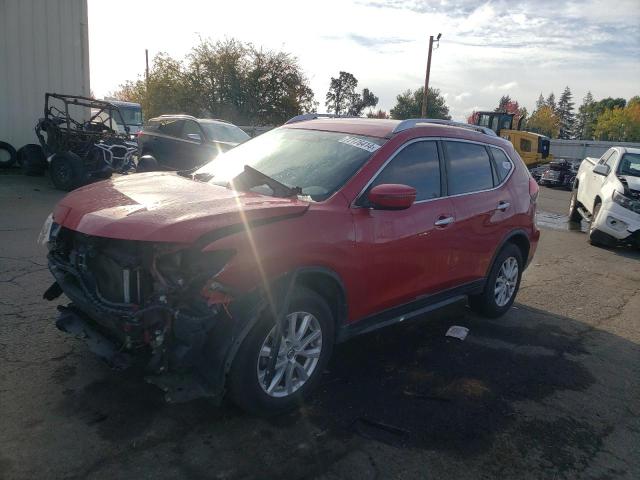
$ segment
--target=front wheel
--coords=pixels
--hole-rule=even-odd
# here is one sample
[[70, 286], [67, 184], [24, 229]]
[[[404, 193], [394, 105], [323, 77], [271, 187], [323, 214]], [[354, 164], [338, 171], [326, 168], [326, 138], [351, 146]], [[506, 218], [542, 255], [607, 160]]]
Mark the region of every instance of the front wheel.
[[524, 263], [521, 251], [515, 244], [508, 243], [500, 252], [497, 256], [492, 267], [482, 294], [469, 296], [469, 305], [473, 311], [489, 318], [496, 318], [505, 314], [509, 309], [514, 301], [519, 288]]
[[616, 242], [615, 238], [599, 230], [595, 227], [596, 221], [600, 214], [601, 207], [601, 203], [595, 204], [594, 210], [589, 228], [588, 239], [589, 243], [594, 246], [603, 247], [611, 247], [615, 246]]
[[276, 327], [269, 315], [264, 315], [246, 337], [238, 351], [229, 374], [229, 395], [236, 404], [246, 411], [263, 416], [269, 416], [292, 409], [301, 404], [303, 397], [316, 386], [331, 355], [334, 341], [334, 320], [327, 302], [315, 292], [299, 286], [292, 296], [283, 331], [281, 333], [280, 346], [276, 355], [275, 369], [271, 378], [266, 378], [270, 358], [276, 342]]

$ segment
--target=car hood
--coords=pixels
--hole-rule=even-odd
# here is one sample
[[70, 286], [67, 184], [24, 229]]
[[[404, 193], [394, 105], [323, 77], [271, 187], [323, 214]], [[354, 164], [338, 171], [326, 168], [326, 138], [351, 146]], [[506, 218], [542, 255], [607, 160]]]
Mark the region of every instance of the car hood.
[[71, 192], [58, 203], [53, 212], [53, 220], [64, 227], [89, 235], [120, 239], [165, 242], [191, 243], [204, 234], [243, 223], [262, 222], [304, 213], [310, 204], [295, 198], [281, 198], [266, 196], [250, 192], [238, 192], [222, 187], [185, 178], [173, 173], [140, 173], [95, 183]]

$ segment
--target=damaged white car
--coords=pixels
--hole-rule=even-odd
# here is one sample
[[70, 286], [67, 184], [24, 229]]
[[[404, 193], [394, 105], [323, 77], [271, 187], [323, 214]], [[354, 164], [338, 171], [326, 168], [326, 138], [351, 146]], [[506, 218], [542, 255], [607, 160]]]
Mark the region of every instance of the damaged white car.
[[584, 218], [590, 222], [589, 233], [589, 243], [601, 246], [614, 246], [621, 242], [634, 244], [640, 247], [640, 148], [611, 147], [600, 159], [586, 157], [581, 164], [574, 183], [570, 203], [569, 219], [573, 222], [579, 222]]

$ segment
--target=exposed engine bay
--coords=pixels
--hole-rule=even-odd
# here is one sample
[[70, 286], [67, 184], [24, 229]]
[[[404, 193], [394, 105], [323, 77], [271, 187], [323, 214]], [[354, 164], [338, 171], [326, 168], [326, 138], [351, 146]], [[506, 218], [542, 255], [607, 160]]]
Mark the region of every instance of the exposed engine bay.
[[57, 323], [59, 329], [84, 337], [90, 345], [96, 338], [99, 345], [91, 349], [115, 368], [127, 368], [134, 358], [144, 357], [149, 381], [165, 389], [167, 401], [178, 401], [204, 395], [216, 396], [223, 385], [225, 361], [234, 341], [248, 316], [233, 303], [234, 295], [214, 280], [235, 252], [231, 251], [202, 252], [196, 246], [114, 239], [90, 236], [70, 230], [53, 223], [48, 236], [49, 267], [57, 281], [43, 294], [45, 299], [52, 300], [64, 292], [72, 302], [69, 306], [58, 308], [62, 311]]

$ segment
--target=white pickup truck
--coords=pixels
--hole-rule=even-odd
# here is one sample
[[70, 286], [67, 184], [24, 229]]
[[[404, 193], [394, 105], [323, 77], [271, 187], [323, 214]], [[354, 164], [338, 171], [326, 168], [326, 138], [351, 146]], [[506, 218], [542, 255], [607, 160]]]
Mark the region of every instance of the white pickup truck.
[[630, 242], [640, 246], [640, 148], [612, 147], [598, 159], [587, 157], [582, 161], [574, 182], [570, 203], [569, 220], [577, 223], [583, 218], [590, 221], [589, 236], [590, 243], [601, 246], [614, 246], [620, 241]]

